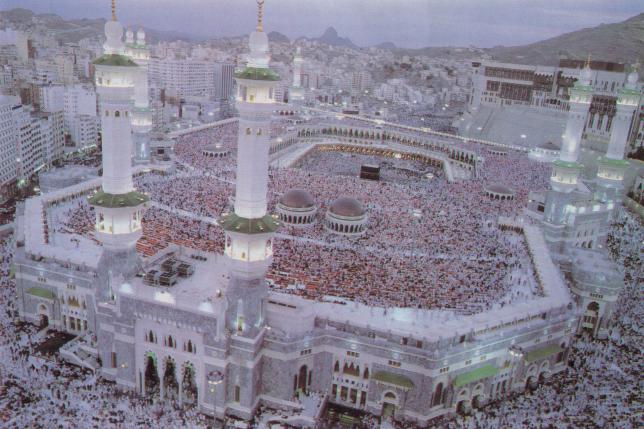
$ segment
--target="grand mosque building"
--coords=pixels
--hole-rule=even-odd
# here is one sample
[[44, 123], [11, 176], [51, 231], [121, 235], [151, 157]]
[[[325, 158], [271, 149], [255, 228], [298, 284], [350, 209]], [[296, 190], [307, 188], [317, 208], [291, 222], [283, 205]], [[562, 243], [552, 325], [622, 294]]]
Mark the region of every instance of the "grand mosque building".
[[[608, 320], [623, 280], [602, 249], [612, 211], [620, 202], [626, 162], [623, 158], [627, 120], [639, 102], [636, 73], [631, 75], [620, 94], [608, 149], [592, 187], [583, 184], [577, 159], [584, 119], [580, 113], [589, 102], [588, 69], [584, 69], [573, 91], [563, 147], [553, 165], [550, 191], [533, 195], [526, 213], [534, 222], [499, 218], [499, 226], [516, 231], [524, 237], [541, 294], [494, 310], [445, 319], [440, 311], [403, 308], [385, 309], [358, 304], [343, 305], [269, 291], [265, 275], [273, 258], [274, 234], [280, 222], [305, 226], [318, 209], [306, 190], [296, 190], [283, 196], [274, 215], [267, 210], [270, 123], [275, 110], [274, 87], [280, 78], [269, 67], [269, 42], [263, 27], [263, 1], [258, 1], [257, 27], [249, 36], [250, 53], [246, 67], [236, 73], [236, 106], [239, 112], [234, 210], [219, 220], [225, 235], [224, 254], [197, 252], [185, 247], [171, 247], [143, 261], [135, 249], [150, 198], [133, 187], [133, 177], [155, 167], [130, 162], [146, 160], [150, 110], [142, 91], [146, 52], [143, 32], [124, 34], [115, 12], [105, 26], [104, 54], [94, 62], [103, 140], [103, 177], [27, 200], [17, 221], [15, 268], [21, 318], [78, 335], [60, 351], [65, 360], [91, 369], [123, 388], [143, 396], [155, 394], [196, 406], [201, 412], [221, 418], [228, 414], [249, 420], [261, 405], [281, 409], [297, 409], [296, 393], [319, 392], [332, 404], [428, 425], [432, 418], [454, 412], [467, 413], [513, 391], [524, 391], [565, 369], [572, 336], [583, 327], [600, 336], [608, 334]], [[46, 241], [47, 209], [60, 201], [81, 195], [94, 207], [98, 251], [79, 251], [70, 245]], [[366, 226], [365, 208], [357, 201], [338, 199], [327, 213], [325, 228], [359, 236]], [[445, 169], [473, 167], [473, 160], [465, 149], [432, 158]], [[338, 128], [300, 126], [300, 133], [338, 134]], [[382, 130], [367, 125], [354, 131], [359, 139]], [[300, 99], [300, 81], [294, 80], [294, 99]], [[296, 67], [302, 65], [298, 51]]]

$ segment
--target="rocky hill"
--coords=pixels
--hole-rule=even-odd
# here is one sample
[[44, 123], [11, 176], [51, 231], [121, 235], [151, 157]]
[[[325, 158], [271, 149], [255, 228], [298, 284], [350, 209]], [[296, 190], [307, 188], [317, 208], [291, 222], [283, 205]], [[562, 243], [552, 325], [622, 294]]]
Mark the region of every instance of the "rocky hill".
[[[8, 27], [26, 30], [31, 28], [35, 24], [53, 33], [56, 38], [62, 43], [74, 43], [84, 38], [88, 38], [102, 36], [104, 31], [105, 19], [80, 19], [66, 20], [55, 14], [35, 14], [31, 11], [26, 9], [17, 8], [0, 12], [0, 27]], [[180, 33], [164, 31], [160, 31], [144, 27], [148, 41], [152, 42], [159, 41], [168, 41], [180, 39], [185, 40], [192, 40], [191, 36]], [[131, 28], [137, 29], [141, 26], [131, 24]]]
[[542, 41], [526, 45], [507, 47], [500, 46], [485, 50], [496, 60], [503, 62], [548, 65], [556, 65], [560, 55], [576, 59], [585, 59], [589, 53], [598, 60], [630, 63], [644, 59], [644, 12], [622, 22], [611, 24], [605, 24], [568, 33]]

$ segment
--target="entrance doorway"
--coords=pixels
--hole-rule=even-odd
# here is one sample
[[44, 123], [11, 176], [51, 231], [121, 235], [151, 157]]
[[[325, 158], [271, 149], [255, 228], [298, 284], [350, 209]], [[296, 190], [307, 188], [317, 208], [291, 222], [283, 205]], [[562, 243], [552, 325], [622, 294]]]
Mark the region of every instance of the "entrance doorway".
[[150, 354], [146, 356], [145, 375], [145, 392], [146, 396], [154, 397], [158, 397], [160, 393], [160, 382], [157, 370], [156, 357]]
[[395, 405], [391, 403], [385, 402], [382, 407], [382, 417], [383, 419], [387, 419], [394, 416], [395, 414], [396, 407]]

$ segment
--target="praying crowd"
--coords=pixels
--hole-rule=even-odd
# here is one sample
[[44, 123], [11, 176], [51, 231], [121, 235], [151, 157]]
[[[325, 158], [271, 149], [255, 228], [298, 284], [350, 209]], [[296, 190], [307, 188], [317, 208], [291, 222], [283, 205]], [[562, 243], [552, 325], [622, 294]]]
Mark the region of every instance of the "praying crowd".
[[[547, 187], [548, 167], [528, 160], [525, 154], [511, 152], [506, 155], [487, 154], [478, 178], [448, 183], [441, 168], [418, 161], [314, 149], [290, 168], [269, 170], [269, 211], [273, 212], [282, 194], [292, 188], [308, 189], [319, 209], [314, 224], [303, 228], [282, 225], [275, 239], [274, 262], [267, 276], [272, 289], [316, 299], [334, 296], [385, 307], [445, 308], [471, 314], [511, 300], [512, 284], [533, 282], [529, 258], [523, 238], [496, 228], [497, 216], [516, 216], [526, 204], [528, 191]], [[172, 243], [219, 253], [223, 252], [224, 232], [217, 225], [205, 222], [202, 218], [216, 219], [233, 209], [234, 196], [235, 154], [221, 159], [203, 156], [202, 148], [218, 143], [234, 152], [237, 124], [231, 123], [179, 137], [173, 151], [182, 168], [176, 175], [142, 175], [135, 179], [136, 188], [150, 196], [153, 205], [143, 217], [144, 234], [136, 249], [145, 256], [150, 256]], [[366, 232], [358, 237], [344, 237], [326, 230], [324, 216], [333, 201], [342, 194], [355, 198], [365, 206], [368, 218]], [[86, 202], [81, 201], [69, 211], [64, 229], [92, 236], [93, 213]], [[493, 182], [509, 186], [517, 193], [513, 201], [492, 200], [483, 193], [485, 185]], [[361, 165], [380, 165], [381, 180], [377, 181], [359, 179]]]

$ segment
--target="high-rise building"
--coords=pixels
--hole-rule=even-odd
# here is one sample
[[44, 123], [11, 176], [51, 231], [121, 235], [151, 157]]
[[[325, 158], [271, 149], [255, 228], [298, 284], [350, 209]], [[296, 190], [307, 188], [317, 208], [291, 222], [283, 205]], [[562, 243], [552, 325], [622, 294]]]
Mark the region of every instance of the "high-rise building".
[[[97, 143], [97, 134], [92, 135], [89, 133], [92, 128], [90, 121], [98, 122], [98, 118], [96, 114], [97, 99], [96, 94], [93, 89], [82, 85], [65, 86], [64, 99], [64, 111], [65, 131], [72, 139], [77, 148], [83, 148], [92, 146]], [[97, 129], [98, 125], [96, 122], [93, 129]], [[83, 130], [77, 129], [82, 126]], [[81, 141], [81, 136], [84, 137]]]
[[216, 63], [214, 75], [215, 83], [215, 98], [218, 102], [223, 100], [230, 102], [234, 97], [234, 73], [235, 65], [231, 63]]
[[[51, 165], [62, 156], [63, 135], [62, 130], [62, 115], [60, 111], [52, 113], [34, 111], [33, 107], [29, 105], [23, 105], [18, 97], [2, 97], [3, 113], [9, 116], [3, 116], [3, 125], [7, 127], [4, 132], [5, 138], [2, 143], [5, 148], [2, 152], [7, 156], [2, 164], [7, 163], [4, 168], [3, 183], [15, 180], [19, 188], [26, 185], [36, 172]], [[4, 145], [13, 145], [14, 149], [8, 148]], [[12, 158], [13, 167], [8, 165]], [[8, 157], [12, 152], [14, 157]]]
[[215, 63], [207, 60], [192, 58], [179, 58], [175, 57], [157, 58], [154, 57], [150, 59], [149, 67], [150, 69], [150, 79], [157, 85], [178, 98], [198, 96], [205, 97], [213, 97], [215, 94], [215, 72], [216, 68]]
[[15, 97], [0, 95], [0, 197], [0, 204], [10, 197], [14, 192], [15, 184], [17, 176], [16, 162], [17, 152], [16, 153], [17, 141], [13, 121], [12, 110], [16, 102]]

